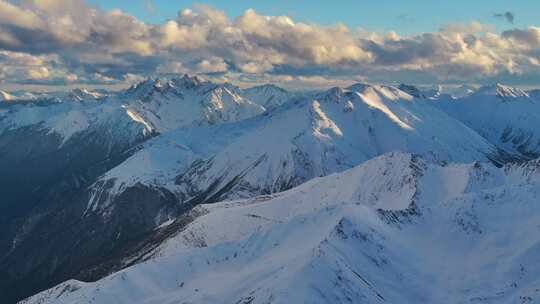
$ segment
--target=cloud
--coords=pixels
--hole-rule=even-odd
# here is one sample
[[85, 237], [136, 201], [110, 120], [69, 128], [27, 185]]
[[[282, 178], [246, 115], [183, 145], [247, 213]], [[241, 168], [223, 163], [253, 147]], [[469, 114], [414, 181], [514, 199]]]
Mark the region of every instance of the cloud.
[[444, 33], [466, 34], [476, 34], [488, 32], [496, 32], [496, 27], [491, 24], [484, 24], [477, 21], [473, 21], [469, 23], [456, 23], [448, 24], [442, 27], [440, 31]]
[[230, 18], [222, 11], [203, 5], [181, 10], [176, 17], [161, 24], [149, 24], [119, 10], [104, 11], [89, 6], [81, 0], [24, 0], [12, 1], [0, 0], [0, 81], [54, 83], [126, 84], [145, 76], [156, 74], [189, 73], [209, 74], [213, 77], [233, 78], [242, 82], [272, 80], [310, 86], [345, 82], [349, 79], [366, 79], [374, 81], [389, 82], [404, 79], [410, 82], [474, 82], [501, 77], [523, 81], [529, 74], [531, 79], [539, 79], [534, 75], [540, 75], [540, 28], [532, 26], [524, 29], [515, 28], [497, 34], [495, 26], [478, 22], [449, 24], [437, 31], [413, 35], [401, 36], [394, 32], [383, 33], [352, 29], [342, 24], [324, 25], [296, 21], [288, 16], [266, 16], [250, 8], [235, 18]]
[[57, 56], [53, 55], [43, 55], [37, 56], [29, 54], [17, 52], [5, 51], [0, 50], [0, 65], [2, 68], [0, 71], [0, 82], [4, 82], [10, 80], [35, 79], [43, 79], [47, 78], [51, 75], [50, 70], [57, 64], [58, 60]]
[[495, 18], [504, 20], [509, 23], [512, 24], [514, 23], [515, 17], [514, 13], [510, 12], [511, 11], [507, 11], [502, 13], [496, 13], [492, 15], [495, 17]]
[[10, 3], [3, 0], [0, 0], [0, 24], [9, 25], [25, 28], [37, 28], [43, 24], [41, 19], [33, 12], [31, 10], [27, 10]]
[[268, 61], [264, 61], [258, 62], [253, 61], [251, 62], [244, 63], [239, 65], [239, 68], [242, 72], [254, 74], [271, 71], [273, 69], [273, 65], [269, 62]]
[[223, 72], [227, 71], [228, 67], [228, 66], [222, 58], [214, 57], [212, 57], [208, 59], [204, 59], [198, 63], [197, 64], [196, 66], [197, 70], [196, 72], [201, 73], [212, 73]]
[[503, 37], [519, 45], [519, 46], [523, 46], [527, 48], [536, 48], [540, 47], [540, 27], [534, 27], [532, 26], [526, 29], [515, 29], [504, 31], [501, 36]]
[[47, 79], [50, 75], [51, 74], [49, 69], [46, 67], [43, 66], [39, 67], [31, 68], [27, 70], [27, 74], [29, 79]]

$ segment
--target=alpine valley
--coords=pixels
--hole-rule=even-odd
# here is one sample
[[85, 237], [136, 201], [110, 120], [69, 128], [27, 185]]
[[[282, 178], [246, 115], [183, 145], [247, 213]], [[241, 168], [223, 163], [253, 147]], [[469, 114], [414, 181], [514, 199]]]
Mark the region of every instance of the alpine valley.
[[148, 79], [120, 92], [79, 89], [63, 93], [0, 92], [0, 299], [5, 303], [44, 304], [153, 303], [540, 303], [540, 128], [540, 93], [496, 84], [479, 88], [466, 86], [450, 90], [362, 83], [318, 91], [289, 91], [271, 84], [245, 88], [186, 75], [177, 77]]

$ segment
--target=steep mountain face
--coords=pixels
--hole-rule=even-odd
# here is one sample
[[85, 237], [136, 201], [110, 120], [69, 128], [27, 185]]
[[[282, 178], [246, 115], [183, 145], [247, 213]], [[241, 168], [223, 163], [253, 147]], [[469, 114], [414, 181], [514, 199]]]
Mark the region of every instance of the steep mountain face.
[[[59, 224], [54, 220], [55, 214], [66, 212], [71, 208], [76, 196], [81, 193], [102, 174], [120, 163], [132, 154], [138, 145], [153, 135], [144, 125], [131, 119], [122, 108], [112, 103], [103, 106], [99, 101], [82, 103], [69, 101], [55, 104], [15, 104], [0, 116], [0, 186], [0, 226], [0, 271], [4, 274], [0, 280], [0, 296], [8, 302], [13, 302], [12, 297], [19, 297], [30, 291], [46, 287], [39, 279], [47, 276], [54, 271], [54, 267], [42, 270], [36, 270], [49, 262], [42, 259], [41, 254], [47, 257], [47, 238], [38, 238], [55, 230], [48, 230]], [[62, 226], [65, 230], [71, 222], [64, 219]], [[25, 281], [25, 276], [30, 276], [36, 283]], [[58, 247], [50, 250], [70, 252]], [[32, 244], [41, 245], [39, 251]]]
[[262, 85], [253, 87], [243, 90], [243, 95], [250, 100], [266, 108], [267, 109], [271, 109], [281, 105], [290, 100], [301, 95], [302, 94], [287, 91], [277, 86], [269, 84]]
[[[455, 120], [431, 106], [429, 102], [414, 100], [412, 96], [396, 88], [359, 84], [346, 89], [333, 89], [311, 97], [296, 100], [257, 117], [230, 124], [185, 127], [165, 133], [149, 141], [130, 158], [105, 174], [78, 197], [67, 217], [63, 213], [50, 220], [59, 224], [54, 233], [46, 236], [39, 235], [32, 239], [32, 244], [50, 248], [50, 254], [40, 254], [40, 261], [60, 260], [62, 265], [79, 265], [77, 277], [91, 280], [107, 273], [106, 259], [129, 244], [170, 223], [199, 204], [227, 199], [252, 197], [261, 194], [269, 194], [288, 189], [314, 178], [345, 170], [385, 152], [397, 150], [413, 151], [434, 162], [480, 160], [485, 162], [498, 159], [497, 150], [481, 137]], [[81, 240], [78, 247], [61, 256], [53, 249], [61, 246], [69, 239]], [[71, 226], [84, 228], [66, 231], [63, 225], [68, 222], [67, 218], [73, 218]], [[31, 249], [21, 247], [18, 256], [31, 253]], [[95, 259], [89, 262], [87, 256], [91, 256]], [[87, 227], [100, 227], [97, 231]], [[60, 230], [62, 237], [57, 236]]]
[[[9, 102], [0, 107], [0, 198], [0, 271], [7, 274], [0, 279], [0, 297], [9, 301], [47, 287], [51, 284], [75, 275], [83, 268], [110, 254], [112, 250], [155, 227], [157, 213], [167, 210], [174, 215], [179, 214], [177, 200], [175, 196], [145, 187], [134, 187], [120, 196], [120, 200], [132, 201], [137, 197], [138, 207], [116, 215], [104, 225], [102, 217], [83, 216], [92, 192], [88, 187], [96, 182], [97, 178], [122, 162], [139, 149], [140, 144], [162, 132], [189, 124], [217, 124], [241, 119], [265, 111], [261, 107], [243, 99], [225, 86], [219, 86], [206, 83], [189, 88], [186, 84], [190, 77], [170, 81], [175, 84], [183, 83], [184, 87], [176, 90], [184, 95], [174, 100], [170, 94], [163, 94], [157, 89], [144, 100], [129, 97], [132, 91], [104, 96], [103, 94], [86, 90], [77, 90], [63, 95], [59, 94], [32, 102]], [[76, 240], [83, 242], [76, 247], [64, 248], [65, 244], [72, 244]], [[130, 216], [134, 224], [127, 223]], [[36, 246], [43, 250], [37, 253]], [[173, 116], [180, 121], [170, 120]]]
[[496, 96], [503, 101], [529, 100], [529, 96], [526, 92], [521, 89], [513, 87], [507, 86], [497, 83], [498, 84], [485, 86], [478, 89], [474, 94], [479, 95]]
[[80, 88], [82, 89], [75, 89], [67, 95], [67, 99], [70, 100], [77, 101], [92, 100], [104, 98], [107, 96], [106, 94], [84, 88]]
[[[473, 171], [473, 165], [444, 165], [448, 163], [491, 163], [501, 166], [506, 162], [523, 158], [521, 150], [512, 149], [482, 132], [484, 123], [464, 119], [456, 105], [476, 103], [490, 111], [489, 103], [523, 105], [528, 97], [515, 90], [497, 89], [478, 92], [479, 99], [459, 99], [445, 95], [429, 95], [411, 86], [401, 87], [361, 84], [310, 94], [290, 93], [271, 85], [242, 90], [230, 84], [216, 84], [188, 75], [179, 78], [146, 80], [120, 93], [106, 93], [81, 90], [29, 103], [5, 103], [0, 106], [0, 152], [9, 155], [0, 160], [0, 168], [7, 170], [0, 182], [0, 196], [10, 198], [1, 204], [0, 226], [0, 274], [0, 297], [12, 302], [71, 278], [93, 281], [159, 253], [167, 255], [166, 245], [155, 249], [165, 240], [184, 231], [189, 224], [214, 207], [195, 207], [201, 204], [266, 195], [255, 200], [239, 201], [238, 206], [281, 197], [280, 192], [337, 172], [345, 172], [344, 185], [316, 185], [336, 189], [329, 197], [349, 205], [334, 217], [318, 207], [306, 207], [314, 218], [314, 225], [333, 229], [346, 213], [355, 214], [357, 204], [378, 218], [368, 220], [385, 222], [399, 216], [420, 216], [432, 209], [417, 203], [418, 190], [415, 184], [428, 181], [421, 178], [437, 168], [433, 184], [426, 185], [422, 193], [431, 204], [446, 200], [446, 193], [462, 189], [442, 179], [458, 170]], [[522, 168], [496, 169], [488, 165], [477, 165], [498, 176], [479, 188], [506, 184], [509, 174], [519, 180]], [[391, 154], [372, 162], [368, 160], [392, 151], [405, 151], [419, 155]], [[326, 197], [327, 192], [315, 192], [308, 203], [319, 204], [317, 197]], [[64, 286], [66, 291], [79, 288], [86, 284], [71, 282]], [[325, 261], [325, 269], [333, 268], [337, 259]], [[194, 295], [195, 303], [213, 300]], [[312, 239], [324, 239], [318, 229]], [[461, 174], [453, 179], [474, 180]], [[365, 219], [351, 218], [352, 222], [362, 224]], [[298, 276], [306, 273], [291, 272], [286, 276]], [[536, 171], [531, 161], [527, 173]], [[350, 180], [360, 180], [361, 190]], [[314, 248], [312, 243], [306, 243], [304, 248]], [[531, 105], [530, 113], [539, 113]], [[396, 252], [404, 248], [394, 244]], [[530, 173], [527, 182], [536, 178]], [[359, 250], [355, 245], [346, 250]], [[273, 292], [271, 298], [282, 297]], [[273, 221], [271, 216], [261, 220]], [[363, 163], [352, 171], [345, 171]], [[416, 258], [424, 258], [418, 251]], [[298, 200], [309, 200], [299, 195]]]
[[166, 132], [181, 127], [192, 125], [205, 125], [239, 121], [265, 112], [265, 108], [243, 97], [239, 88], [229, 84], [216, 84], [202, 80], [196, 76], [192, 77], [185, 75], [184, 77], [167, 80], [159, 79], [150, 79], [132, 87], [119, 97], [125, 101], [125, 108], [130, 115], [145, 122], [149, 127], [158, 132]]
[[[400, 84], [397, 88], [404, 92], [405, 92], [412, 96], [416, 98], [425, 98], [427, 97], [422, 90], [414, 86], [405, 84]], [[429, 93], [429, 90], [428, 92], [425, 93]]]
[[502, 150], [515, 157], [523, 159], [531, 159], [540, 156], [540, 133], [535, 128], [531, 128], [540, 118], [540, 102], [533, 99], [523, 90], [498, 84], [481, 88], [477, 92], [461, 99], [451, 99], [447, 98], [438, 100], [435, 105], [448, 114], [458, 119]]
[[[498, 161], [497, 150], [485, 140], [469, 129], [425, 102], [413, 100], [411, 96], [393, 87], [357, 85], [347, 89], [333, 89], [311, 98], [303, 98], [269, 112], [262, 116], [226, 126], [179, 130], [165, 134], [148, 143], [145, 147], [123, 163], [106, 174], [92, 187], [95, 194], [89, 202], [88, 209], [107, 214], [114, 206], [115, 197], [136, 184], [163, 188], [176, 194], [180, 201], [188, 205], [277, 192], [293, 187], [312, 178], [342, 171], [383, 153], [396, 150], [409, 151], [420, 154], [433, 161]], [[209, 142], [202, 142], [208, 138], [215, 139]]]
[[77, 102], [13, 104], [7, 107], [5, 112], [0, 113], [0, 150], [2, 154], [0, 161], [2, 172], [0, 177], [3, 201], [0, 207], [4, 211], [14, 208], [28, 209], [36, 205], [35, 200], [43, 200], [45, 196], [61, 189], [70, 190], [79, 189], [129, 156], [132, 148], [153, 134], [142, 124], [131, 119], [119, 105], [113, 102], [105, 104], [94, 100], [82, 103]]
[[302, 302], [317, 303], [462, 303], [469, 302], [492, 303], [534, 303], [540, 299], [537, 257], [540, 249], [540, 237], [534, 233], [539, 223], [540, 171], [538, 161], [501, 168], [479, 163], [438, 165], [420, 157], [404, 153], [389, 153], [371, 160], [344, 172], [314, 179], [298, 187], [282, 193], [197, 207], [198, 216], [158, 248], [146, 255], [146, 261], [93, 283], [70, 280], [20, 303], [26, 304], [69, 303], [294, 303]]

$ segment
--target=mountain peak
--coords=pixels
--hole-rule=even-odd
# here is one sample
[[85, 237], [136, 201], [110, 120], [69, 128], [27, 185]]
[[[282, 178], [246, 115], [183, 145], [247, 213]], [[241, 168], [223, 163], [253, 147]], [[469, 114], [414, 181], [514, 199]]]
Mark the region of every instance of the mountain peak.
[[475, 94], [486, 95], [496, 95], [500, 97], [503, 101], [507, 101], [511, 99], [516, 99], [529, 98], [529, 96], [526, 92], [519, 88], [507, 86], [500, 83], [496, 83], [496, 84], [484, 86], [477, 90]]
[[187, 74], [185, 74], [180, 78], [172, 78], [169, 83], [175, 86], [178, 86], [191, 89], [197, 87], [206, 82], [201, 78], [197, 76], [191, 76]]
[[398, 87], [400, 90], [405, 92], [414, 97], [419, 98], [426, 98], [426, 97], [422, 91], [415, 86], [411, 85], [404, 84], [400, 84]]
[[264, 84], [244, 89], [243, 91], [246, 97], [252, 101], [268, 109], [273, 108], [282, 104], [286, 102], [296, 95], [276, 85], [272, 84]]
[[339, 87], [333, 87], [326, 91], [320, 93], [316, 95], [316, 99], [320, 101], [326, 102], [330, 102], [339, 103], [340, 101], [344, 96], [346, 92], [343, 88]]
[[88, 88], [76, 88], [69, 93], [68, 98], [69, 98], [75, 101], [92, 100], [98, 99], [104, 97], [104, 94], [101, 93], [97, 91], [86, 89]]
[[185, 74], [181, 77], [170, 77], [172, 78], [165, 77], [155, 78], [151, 77], [144, 80], [131, 86], [126, 92], [127, 95], [136, 97], [141, 99], [150, 96], [156, 92], [159, 92], [165, 94], [171, 92], [176, 94], [180, 93], [179, 91], [183, 89], [192, 90], [210, 83], [197, 76], [190, 76]]
[[288, 92], [284, 89], [274, 84], [270, 84], [266, 83], [268, 84], [264, 84], [251, 87], [245, 90], [261, 91], [268, 92], [281, 92], [285, 93]]

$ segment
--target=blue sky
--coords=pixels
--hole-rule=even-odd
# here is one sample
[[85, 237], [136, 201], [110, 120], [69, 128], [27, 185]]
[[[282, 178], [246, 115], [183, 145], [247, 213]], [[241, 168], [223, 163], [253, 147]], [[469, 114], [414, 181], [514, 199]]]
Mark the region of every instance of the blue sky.
[[150, 76], [174, 75], [187, 73], [206, 76], [216, 80], [248, 85], [268, 82], [294, 87], [339, 85], [359, 81], [380, 83], [443, 84], [486, 84], [501, 82], [512, 85], [537, 86], [540, 82], [540, 0], [490, 1], [468, 0], [440, 1], [414, 0], [380, 0], [376, 1], [348, 0], [326, 1], [308, 0], [236, 1], [216, 0], [200, 1], [184, 0], [0, 0], [0, 88], [35, 85], [50, 86], [126, 86]]
[[[168, 19], [174, 18], [180, 9], [193, 7], [194, 4], [203, 3], [224, 11], [231, 17], [236, 17], [248, 8], [254, 8], [260, 13], [266, 15], [287, 15], [298, 21], [311, 22], [322, 24], [333, 24], [341, 22], [352, 28], [361, 27], [371, 31], [386, 31], [393, 30], [401, 34], [411, 34], [436, 31], [442, 26], [450, 23], [469, 22], [475, 20], [483, 23], [494, 24], [499, 31], [514, 27], [526, 27], [537, 22], [540, 18], [540, 0], [517, 0], [513, 1], [503, 0], [456, 0], [452, 1], [402, 0], [383, 0], [373, 1], [351, 0], [330, 1], [316, 0], [275, 0], [271, 1], [223, 0], [204, 1], [164, 0], [89, 0], [88, 3], [105, 9], [118, 8], [130, 13], [147, 22], [160, 23]], [[513, 25], [500, 18], [493, 18], [494, 13], [512, 12], [516, 17]]]

